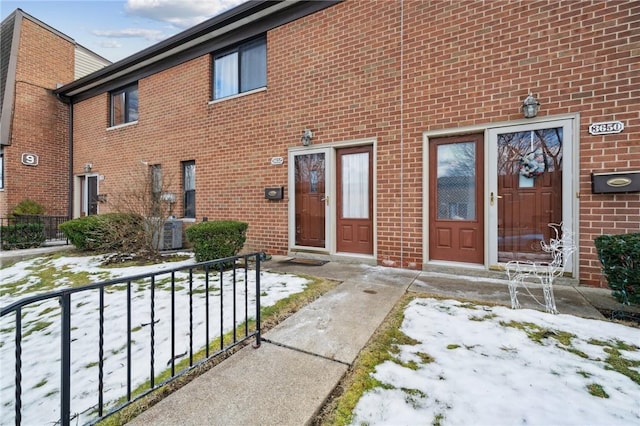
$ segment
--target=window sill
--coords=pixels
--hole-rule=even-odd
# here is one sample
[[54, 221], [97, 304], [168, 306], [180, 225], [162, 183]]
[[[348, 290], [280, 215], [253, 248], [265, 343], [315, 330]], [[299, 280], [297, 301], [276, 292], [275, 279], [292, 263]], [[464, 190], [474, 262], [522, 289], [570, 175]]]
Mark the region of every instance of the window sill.
[[115, 126], [107, 127], [106, 131], [114, 130], [130, 126], [138, 124], [138, 120], [130, 122], [127, 123], [121, 124]]
[[267, 91], [267, 86], [255, 89], [245, 92], [234, 95], [232, 95], [222, 98], [213, 100], [208, 102], [209, 106], [215, 104], [229, 100], [238, 98], [250, 95], [257, 93]]

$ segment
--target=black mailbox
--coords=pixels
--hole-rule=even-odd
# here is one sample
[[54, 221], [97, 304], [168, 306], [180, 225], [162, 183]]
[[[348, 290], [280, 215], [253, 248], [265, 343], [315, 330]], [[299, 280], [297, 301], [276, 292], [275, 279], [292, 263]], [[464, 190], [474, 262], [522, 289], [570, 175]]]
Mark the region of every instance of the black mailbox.
[[269, 200], [282, 200], [283, 198], [284, 191], [284, 187], [280, 186], [282, 187], [275, 187], [265, 188], [264, 193], [265, 191], [265, 198]]
[[640, 171], [632, 171], [628, 172], [592, 173], [592, 193], [612, 193], [635, 192], [640, 192]]

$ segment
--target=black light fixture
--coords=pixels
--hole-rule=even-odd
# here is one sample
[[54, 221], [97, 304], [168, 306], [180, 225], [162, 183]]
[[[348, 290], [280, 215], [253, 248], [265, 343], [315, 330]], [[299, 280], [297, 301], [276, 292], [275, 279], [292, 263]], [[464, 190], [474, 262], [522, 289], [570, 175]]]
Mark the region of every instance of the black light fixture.
[[539, 110], [540, 104], [538, 100], [534, 96], [530, 93], [525, 99], [521, 107], [523, 114], [525, 118], [532, 118], [536, 117]]
[[301, 137], [301, 142], [303, 146], [309, 146], [313, 137], [313, 134], [311, 130], [309, 129], [305, 129]]

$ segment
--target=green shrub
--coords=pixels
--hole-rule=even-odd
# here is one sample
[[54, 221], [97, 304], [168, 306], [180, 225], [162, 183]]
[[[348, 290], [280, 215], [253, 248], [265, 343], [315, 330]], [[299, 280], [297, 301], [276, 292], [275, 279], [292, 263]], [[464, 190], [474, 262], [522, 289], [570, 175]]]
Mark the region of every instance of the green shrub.
[[0, 231], [2, 246], [2, 250], [23, 249], [36, 247], [40, 247], [45, 241], [44, 225], [41, 223], [16, 223], [16, 224], [0, 227]]
[[595, 238], [595, 244], [602, 267], [603, 274], [607, 279], [609, 288], [613, 289], [613, 294], [619, 302], [627, 304], [640, 304], [640, 233], [629, 233], [631, 234], [609, 235], [603, 235]]
[[124, 213], [106, 213], [108, 214], [86, 216], [74, 219], [60, 224], [60, 229], [75, 247], [82, 250], [97, 250], [102, 251], [113, 250], [118, 251], [130, 247], [136, 243], [143, 231], [142, 219], [139, 215]]
[[29, 199], [25, 199], [18, 203], [11, 212], [12, 216], [19, 215], [43, 215], [45, 212], [45, 208], [41, 204]]
[[188, 227], [185, 232], [188, 240], [192, 244], [196, 260], [198, 262], [220, 259], [237, 255], [244, 245], [246, 238], [247, 222], [230, 221], [218, 221], [204, 222]]

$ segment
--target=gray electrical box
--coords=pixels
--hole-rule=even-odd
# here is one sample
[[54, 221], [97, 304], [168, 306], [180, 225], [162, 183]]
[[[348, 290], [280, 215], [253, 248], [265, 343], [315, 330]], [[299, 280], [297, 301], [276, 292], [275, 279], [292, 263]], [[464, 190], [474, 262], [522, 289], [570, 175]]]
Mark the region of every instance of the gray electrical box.
[[158, 239], [153, 238], [155, 244], [159, 250], [167, 250], [182, 249], [182, 221], [169, 219], [164, 222], [162, 227], [160, 230], [160, 234]]

